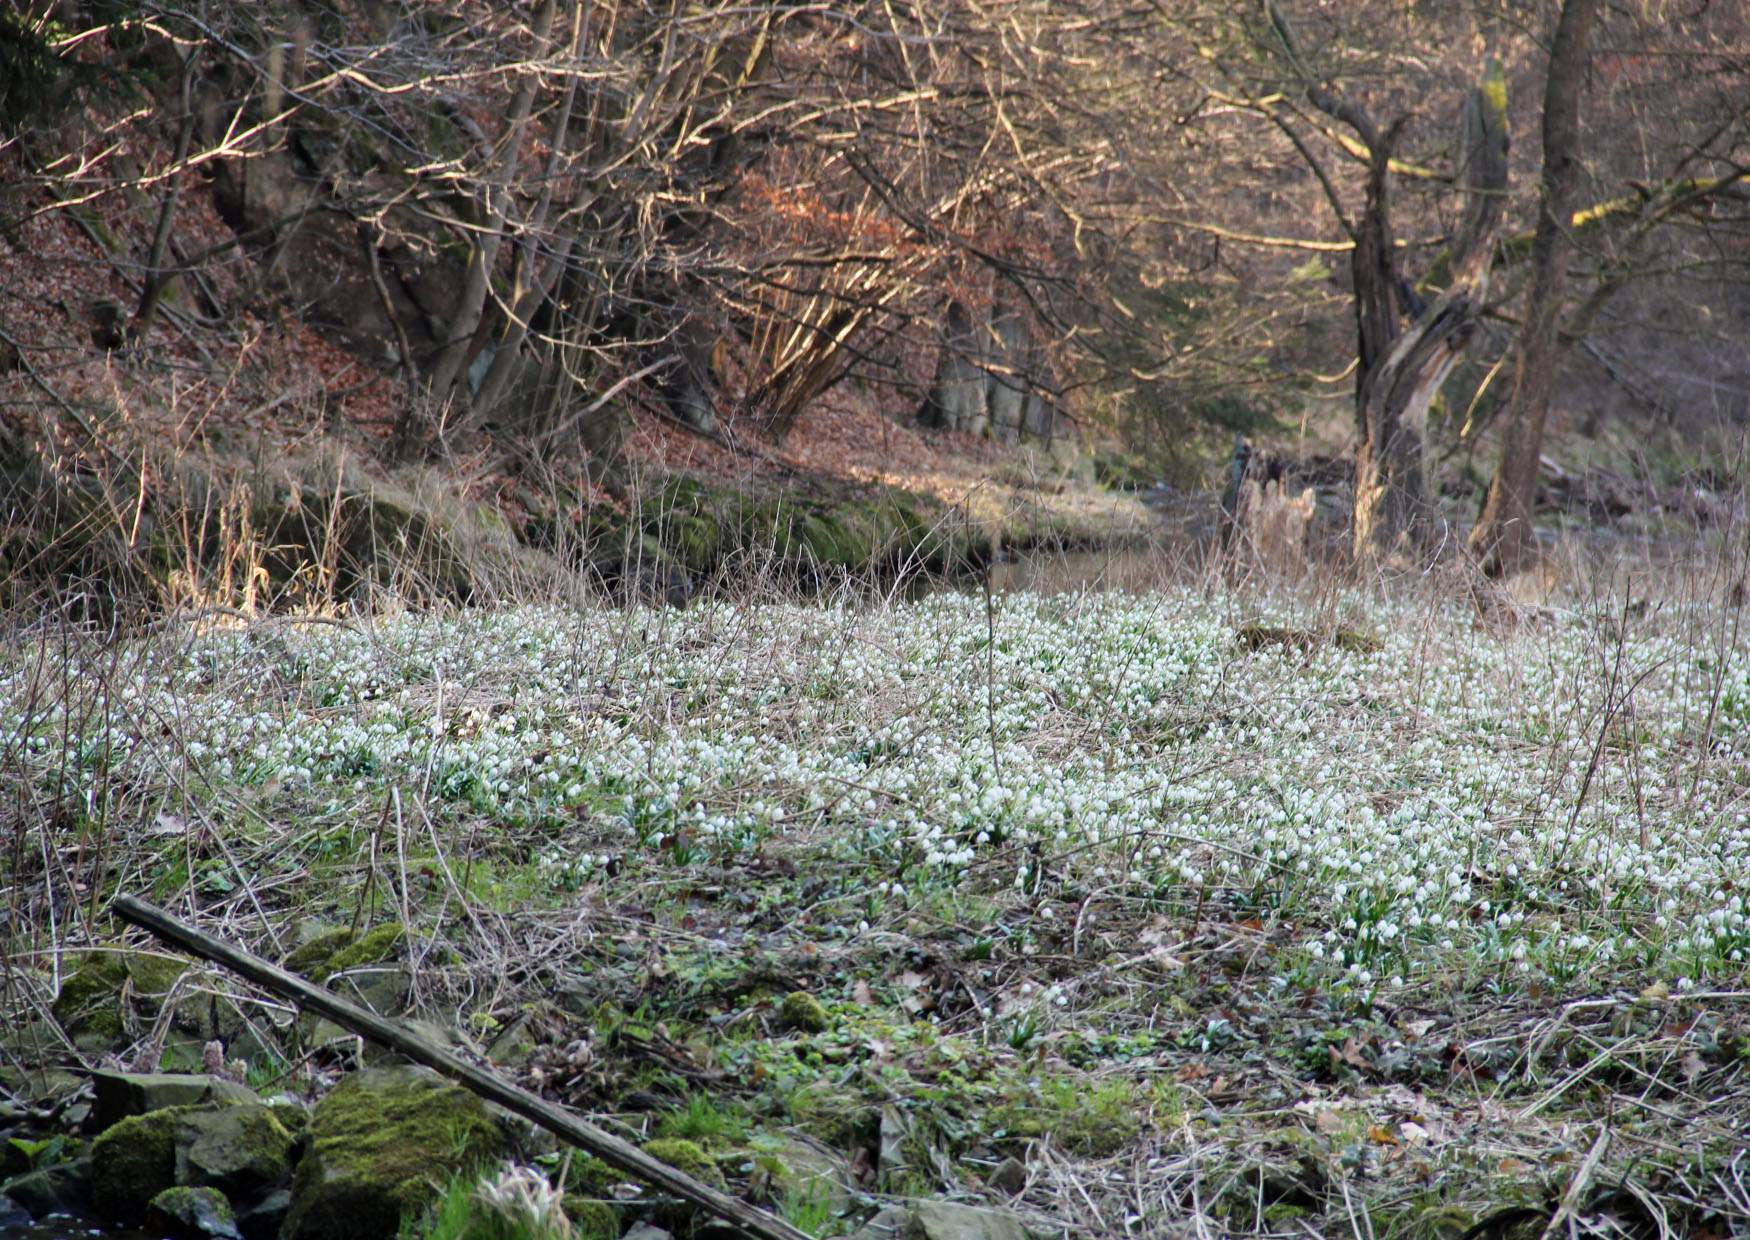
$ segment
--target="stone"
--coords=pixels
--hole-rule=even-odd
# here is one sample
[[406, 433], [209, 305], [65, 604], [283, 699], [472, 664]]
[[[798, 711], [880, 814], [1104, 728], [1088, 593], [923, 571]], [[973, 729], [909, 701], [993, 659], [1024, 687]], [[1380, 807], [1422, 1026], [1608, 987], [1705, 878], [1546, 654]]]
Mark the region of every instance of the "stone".
[[710, 1155], [696, 1142], [682, 1138], [658, 1138], [644, 1144], [644, 1152], [698, 1180], [716, 1187], [723, 1187], [722, 1173]]
[[904, 1206], [890, 1205], [883, 1208], [851, 1235], [850, 1240], [897, 1240], [903, 1233], [909, 1218], [909, 1213]]
[[573, 1240], [621, 1240], [619, 1216], [614, 1207], [605, 1201], [567, 1193], [563, 1201], [563, 1210], [571, 1225]]
[[176, 1130], [180, 1108], [167, 1108], [125, 1118], [102, 1133], [92, 1144], [92, 1198], [100, 1213], [120, 1221], [139, 1220], [157, 1194], [176, 1186]]
[[289, 1188], [280, 1188], [267, 1194], [253, 1206], [239, 1213], [237, 1219], [238, 1227], [245, 1240], [275, 1240], [279, 1235], [290, 1209], [291, 1195]]
[[228, 1197], [240, 1200], [254, 1196], [289, 1180], [295, 1139], [269, 1107], [257, 1103], [181, 1114], [176, 1123], [176, 1176], [178, 1185], [216, 1189]]
[[105, 1132], [124, 1119], [172, 1107], [191, 1107], [253, 1103], [257, 1101], [256, 1095], [244, 1086], [217, 1076], [201, 1074], [139, 1073], [97, 1071], [90, 1074], [93, 1087], [93, 1118], [96, 1128]]
[[836, 1215], [843, 1213], [850, 1205], [854, 1179], [846, 1159], [824, 1144], [804, 1136], [783, 1136], [769, 1133], [757, 1136], [750, 1142], [756, 1168], [764, 1168], [782, 1195], [794, 1194], [802, 1197], [819, 1196]]
[[217, 1240], [242, 1240], [231, 1205], [224, 1194], [213, 1188], [195, 1187], [172, 1187], [161, 1192], [152, 1198], [145, 1216], [148, 1228], [170, 1240], [201, 1240], [207, 1236]]
[[625, 1233], [621, 1240], [672, 1240], [671, 1233], [663, 1229], [648, 1223], [641, 1222]]
[[124, 992], [131, 995], [140, 1006], [140, 1016], [153, 1016], [160, 1001], [170, 994], [187, 966], [184, 962], [129, 949], [87, 952], [64, 979], [50, 1011], [79, 1049], [90, 1051], [108, 1050], [121, 1045], [127, 1030], [123, 1001]]
[[504, 1153], [504, 1138], [479, 1098], [422, 1067], [370, 1068], [350, 1074], [323, 1098], [312, 1113], [308, 1147], [294, 1174], [291, 1207], [282, 1234], [286, 1240], [350, 1240], [395, 1234], [403, 1217], [428, 1205], [444, 1179], [495, 1161]]
[[0, 1185], [0, 1190], [9, 1201], [33, 1217], [41, 1218], [54, 1215], [81, 1217], [92, 1215], [91, 1186], [92, 1160], [87, 1156], [25, 1173]]
[[341, 947], [329, 957], [318, 972], [318, 980], [325, 980], [341, 973], [364, 966], [380, 965], [395, 959], [408, 938], [406, 928], [401, 922], [390, 922], [376, 927]]
[[32, 1214], [5, 1194], [0, 1194], [0, 1234], [14, 1230], [21, 1230], [31, 1224], [33, 1218]]
[[1011, 1196], [1021, 1192], [1027, 1184], [1027, 1171], [1025, 1165], [1017, 1158], [1007, 1157], [991, 1173], [989, 1180], [992, 1187]]
[[940, 1200], [918, 1200], [910, 1203], [906, 1227], [902, 1234], [905, 1240], [1032, 1240], [1030, 1232], [1016, 1216], [1000, 1211]]

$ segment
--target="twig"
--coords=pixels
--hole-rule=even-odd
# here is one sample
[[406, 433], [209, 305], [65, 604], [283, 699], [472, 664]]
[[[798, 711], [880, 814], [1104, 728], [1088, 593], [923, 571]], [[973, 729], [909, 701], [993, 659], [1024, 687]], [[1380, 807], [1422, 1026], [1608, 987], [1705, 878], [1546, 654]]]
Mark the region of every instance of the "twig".
[[1609, 1124], [1604, 1124], [1585, 1158], [1572, 1176], [1561, 1203], [1542, 1232], [1542, 1240], [1554, 1240], [1559, 1234], [1564, 1223], [1568, 1223], [1577, 1210], [1579, 1202], [1608, 1146], [1610, 1138]]
[[399, 1022], [387, 1019], [181, 921], [136, 897], [123, 895], [112, 900], [111, 909], [118, 917], [206, 960], [221, 964], [260, 986], [363, 1036], [429, 1067], [481, 1097], [518, 1114], [627, 1173], [667, 1191], [752, 1234], [770, 1240], [808, 1240], [807, 1234], [774, 1216], [703, 1183], [604, 1130], [406, 1030]]

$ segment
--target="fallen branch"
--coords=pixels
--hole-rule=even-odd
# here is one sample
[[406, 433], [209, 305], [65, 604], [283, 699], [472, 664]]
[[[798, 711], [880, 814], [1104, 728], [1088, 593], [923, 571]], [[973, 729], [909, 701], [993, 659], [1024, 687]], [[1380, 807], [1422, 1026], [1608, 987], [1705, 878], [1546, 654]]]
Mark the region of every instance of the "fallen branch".
[[620, 1170], [694, 1204], [754, 1236], [770, 1240], [808, 1240], [806, 1234], [778, 1218], [703, 1183], [588, 1122], [408, 1031], [399, 1022], [387, 1019], [181, 921], [134, 896], [117, 896], [110, 906], [117, 916], [200, 958], [223, 965], [257, 985], [343, 1027], [433, 1069], [477, 1095], [527, 1119]]

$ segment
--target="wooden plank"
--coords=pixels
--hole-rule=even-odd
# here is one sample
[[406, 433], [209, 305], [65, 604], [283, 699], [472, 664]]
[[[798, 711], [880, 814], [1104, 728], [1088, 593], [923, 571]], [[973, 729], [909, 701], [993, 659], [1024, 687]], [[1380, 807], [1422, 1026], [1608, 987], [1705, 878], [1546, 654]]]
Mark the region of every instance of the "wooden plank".
[[650, 1155], [634, 1145], [416, 1035], [403, 1026], [191, 926], [134, 896], [116, 896], [109, 905], [117, 916], [198, 957], [220, 964], [259, 986], [368, 1039], [431, 1068], [475, 1094], [525, 1118], [626, 1173], [689, 1202], [763, 1240], [809, 1240], [806, 1234], [775, 1216], [701, 1182]]

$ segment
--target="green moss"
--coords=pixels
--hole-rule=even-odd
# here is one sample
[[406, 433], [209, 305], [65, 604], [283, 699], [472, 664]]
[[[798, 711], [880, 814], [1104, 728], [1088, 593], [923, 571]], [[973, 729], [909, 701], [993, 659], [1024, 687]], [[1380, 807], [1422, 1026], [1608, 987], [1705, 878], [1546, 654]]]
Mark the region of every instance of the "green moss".
[[703, 1182], [719, 1187], [723, 1186], [723, 1177], [714, 1160], [697, 1142], [682, 1138], [659, 1138], [648, 1142], [643, 1147], [645, 1152], [665, 1163]]
[[181, 1116], [176, 1127], [179, 1179], [232, 1192], [255, 1193], [284, 1181], [290, 1173], [295, 1138], [265, 1105], [248, 1104]]
[[714, 518], [707, 516], [674, 516], [663, 531], [665, 547], [688, 569], [695, 572], [704, 572], [715, 566], [724, 540], [720, 523]]
[[306, 1108], [293, 1102], [279, 1101], [265, 1104], [268, 1110], [286, 1131], [296, 1138], [307, 1132], [310, 1124], [309, 1113]]
[[320, 932], [308, 941], [293, 949], [282, 961], [282, 967], [288, 971], [303, 976], [326, 976], [325, 968], [335, 955], [353, 942], [353, 931], [347, 927], [337, 927]]
[[851, 512], [834, 511], [822, 514], [811, 514], [804, 519], [800, 532], [800, 549], [807, 559], [821, 565], [855, 570], [866, 567], [873, 558], [874, 546], [872, 537]]
[[323, 968], [321, 976], [323, 980], [350, 969], [379, 964], [395, 958], [407, 938], [406, 926], [398, 922], [390, 922], [376, 927], [332, 955]]
[[628, 1177], [602, 1160], [586, 1155], [576, 1158], [571, 1164], [567, 1180], [570, 1185], [586, 1195], [599, 1196], [607, 1195], [613, 1187], [628, 1182]]
[[780, 1009], [780, 1017], [783, 1024], [788, 1028], [804, 1032], [817, 1033], [827, 1028], [829, 1021], [827, 1012], [817, 998], [805, 991], [795, 991], [786, 997]]
[[208, 1187], [179, 1187], [167, 1188], [154, 1196], [149, 1203], [146, 1220], [157, 1231], [180, 1235], [215, 1235], [229, 1228], [234, 1233], [236, 1218], [231, 1204], [221, 1191]]
[[176, 1183], [176, 1123], [189, 1108], [172, 1107], [123, 1119], [98, 1137], [91, 1146], [93, 1202], [103, 1214], [121, 1220], [141, 1219], [153, 1198]]
[[294, 1176], [292, 1208], [282, 1234], [290, 1240], [370, 1240], [395, 1233], [403, 1217], [423, 1210], [445, 1179], [471, 1172], [503, 1155], [505, 1139], [478, 1098], [423, 1069], [395, 1068], [356, 1072], [341, 1081], [320, 1103], [311, 1117], [309, 1147]]
[[563, 1203], [564, 1212], [572, 1225], [574, 1237], [578, 1240], [613, 1240], [620, 1235], [620, 1221], [617, 1213], [611, 1205], [604, 1201], [592, 1199], [575, 1194], [567, 1194]]
[[68, 1034], [76, 1039], [86, 1035], [104, 1038], [119, 1038], [123, 1032], [120, 998], [122, 990], [128, 979], [126, 964], [119, 953], [93, 953], [65, 979], [51, 1009], [54, 1016]]

